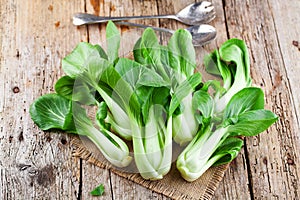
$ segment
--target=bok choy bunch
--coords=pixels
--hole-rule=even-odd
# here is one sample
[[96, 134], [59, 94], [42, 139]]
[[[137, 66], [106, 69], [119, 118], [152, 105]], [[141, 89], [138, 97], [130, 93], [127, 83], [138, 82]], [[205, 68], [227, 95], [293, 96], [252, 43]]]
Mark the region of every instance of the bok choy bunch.
[[[249, 66], [249, 59], [246, 46], [242, 40], [232, 39], [224, 43], [219, 50], [210, 54], [206, 63], [209, 71], [222, 76], [224, 87], [222, 87], [216, 82], [209, 82], [205, 83], [203, 88], [195, 93], [193, 100], [193, 107], [197, 110], [196, 117], [200, 125], [200, 128], [197, 134], [178, 157], [177, 162], [177, 167], [183, 178], [189, 181], [193, 181], [200, 177], [210, 166], [224, 164], [233, 160], [237, 155], [243, 144], [243, 140], [235, 136], [254, 136], [265, 130], [277, 120], [277, 116], [270, 111], [264, 109], [264, 95], [262, 89], [251, 87], [251, 82]], [[213, 97], [207, 92], [210, 85], [216, 90]]]
[[[105, 50], [99, 45], [95, 45], [85, 42], [79, 43], [73, 51], [62, 60], [62, 68], [66, 75], [60, 78], [55, 85], [55, 93], [41, 96], [30, 106], [30, 116], [41, 130], [58, 129], [70, 133], [86, 136], [96, 145], [107, 160], [117, 167], [126, 167], [131, 163], [132, 157], [127, 143], [131, 142], [135, 164], [139, 172], [144, 179], [154, 180], [163, 178], [170, 170], [172, 161], [172, 146], [173, 140], [184, 148], [175, 163], [183, 178], [189, 181], [197, 180], [210, 166], [227, 163], [236, 157], [244, 142], [239, 136], [251, 136], [256, 135], [265, 130], [277, 120], [277, 116], [270, 111], [264, 109], [264, 95], [261, 89], [251, 86], [249, 58], [245, 43], [237, 39], [228, 40], [217, 50], [211, 53], [204, 61], [208, 72], [222, 77], [223, 84], [213, 79], [203, 83], [201, 73], [195, 72], [196, 64], [196, 56], [190, 33], [185, 30], [177, 30], [170, 39], [167, 45], [161, 45], [152, 29], [148, 28], [137, 41], [133, 50], [134, 60], [120, 57], [119, 52], [121, 36], [114, 23], [108, 22], [106, 30], [107, 49]], [[211, 88], [215, 91], [211, 95]], [[97, 112], [90, 113], [91, 109]]]

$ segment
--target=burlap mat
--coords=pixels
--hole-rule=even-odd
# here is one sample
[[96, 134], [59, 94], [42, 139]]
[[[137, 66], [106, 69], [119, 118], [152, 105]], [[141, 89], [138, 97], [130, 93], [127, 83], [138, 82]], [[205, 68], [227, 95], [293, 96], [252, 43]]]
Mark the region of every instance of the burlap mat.
[[201, 199], [209, 200], [213, 195], [220, 181], [221, 181], [228, 166], [228, 165], [213, 167], [208, 170], [197, 180], [191, 183], [184, 180], [176, 168], [174, 161], [171, 170], [162, 180], [154, 181], [149, 181], [145, 180], [137, 173], [133, 173], [127, 172], [131, 170], [124, 171], [124, 169], [117, 169], [111, 165], [109, 163], [101, 154], [94, 144], [90, 141], [84, 137], [74, 137], [71, 143], [73, 147], [73, 156], [79, 157], [101, 168], [109, 169], [114, 173], [118, 175], [141, 185], [145, 187], [158, 193], [160, 193], [173, 199], [188, 199], [192, 200]]

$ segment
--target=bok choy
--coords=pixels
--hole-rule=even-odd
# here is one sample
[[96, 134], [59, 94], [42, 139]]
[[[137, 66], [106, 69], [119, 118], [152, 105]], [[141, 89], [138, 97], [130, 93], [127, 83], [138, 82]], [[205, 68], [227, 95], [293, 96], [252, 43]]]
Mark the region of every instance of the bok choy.
[[[172, 162], [172, 145], [173, 141], [182, 146], [183, 150], [177, 158], [176, 165], [183, 178], [189, 181], [197, 180], [210, 166], [224, 164], [233, 160], [238, 154], [243, 145], [242, 136], [254, 136], [265, 130], [277, 120], [277, 116], [270, 111], [264, 109], [264, 95], [262, 90], [251, 86], [250, 67], [248, 52], [245, 44], [242, 40], [234, 39], [229, 40], [222, 45], [219, 50], [214, 51], [204, 59], [204, 63], [208, 72], [221, 77], [224, 81], [210, 80], [202, 83], [202, 76], [199, 72], [195, 72], [196, 64], [196, 56], [190, 33], [185, 30], [177, 30], [170, 39], [167, 45], [161, 45], [153, 30], [148, 27], [137, 41], [133, 50], [135, 60], [119, 57], [119, 51], [121, 38], [118, 29], [113, 23], [109, 22], [106, 29], [107, 50], [98, 45], [94, 45], [84, 42], [79, 43], [73, 51], [62, 60], [62, 68], [66, 75], [60, 78], [55, 85], [56, 93], [43, 95], [34, 101], [30, 108], [30, 115], [34, 122], [43, 130], [57, 129], [70, 133], [86, 136], [96, 145], [107, 160], [117, 167], [127, 167], [131, 162], [132, 158], [127, 143], [131, 143], [136, 167], [143, 178], [151, 180], [161, 179], [169, 172]], [[96, 110], [93, 116], [87, 111], [91, 109]]]
[[[251, 83], [248, 54], [246, 46], [242, 40], [233, 39], [228, 41], [221, 46], [219, 52], [215, 51], [208, 57], [213, 60], [208, 60], [208, 71], [222, 76], [224, 83], [224, 88], [218, 87], [217, 82], [209, 82], [200, 90], [195, 93], [193, 101], [193, 105], [197, 112], [196, 117], [200, 125], [200, 128], [197, 134], [179, 156], [177, 160], [177, 167], [183, 178], [189, 181], [193, 181], [200, 177], [210, 166], [223, 164], [232, 161], [237, 155], [243, 144], [243, 140], [235, 136], [254, 136], [264, 131], [277, 120], [277, 116], [270, 111], [264, 109], [264, 95], [262, 90], [254, 87], [250, 87]], [[216, 89], [214, 98], [207, 91], [210, 84]]]
[[119, 167], [125, 167], [131, 162], [132, 158], [129, 154], [129, 150], [125, 142], [115, 135], [108, 131], [103, 129], [102, 131], [98, 130], [93, 124], [86, 114], [86, 112], [80, 105], [62, 97], [56, 94], [47, 94], [37, 99], [31, 106], [30, 109], [30, 113], [33, 120], [40, 128], [44, 130], [55, 129], [59, 129], [68, 132], [85, 136], [92, 140], [102, 153], [106, 159], [110, 161], [113, 164]]

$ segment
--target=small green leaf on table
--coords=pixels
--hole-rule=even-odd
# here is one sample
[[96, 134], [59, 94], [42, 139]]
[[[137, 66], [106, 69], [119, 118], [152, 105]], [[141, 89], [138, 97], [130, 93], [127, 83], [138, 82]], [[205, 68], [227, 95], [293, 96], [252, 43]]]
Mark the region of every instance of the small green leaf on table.
[[104, 186], [105, 185], [101, 184], [100, 185], [93, 189], [90, 193], [92, 196], [102, 196], [104, 193]]

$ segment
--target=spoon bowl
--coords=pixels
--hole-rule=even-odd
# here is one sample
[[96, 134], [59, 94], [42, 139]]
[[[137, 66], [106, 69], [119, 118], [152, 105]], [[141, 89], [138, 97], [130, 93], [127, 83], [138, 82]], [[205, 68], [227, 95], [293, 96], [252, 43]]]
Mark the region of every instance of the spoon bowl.
[[214, 19], [216, 15], [214, 8], [214, 7], [211, 2], [203, 1], [192, 4], [191, 4], [180, 11], [176, 16], [178, 19], [178, 21], [180, 21], [183, 23], [190, 25], [198, 25], [206, 23], [208, 23]]
[[217, 31], [216, 30], [213, 26], [205, 24], [200, 24], [202, 25], [197, 25], [186, 28], [186, 30], [190, 32], [192, 36], [193, 41], [193, 45], [196, 46], [202, 46], [209, 43], [215, 39], [217, 35]]

